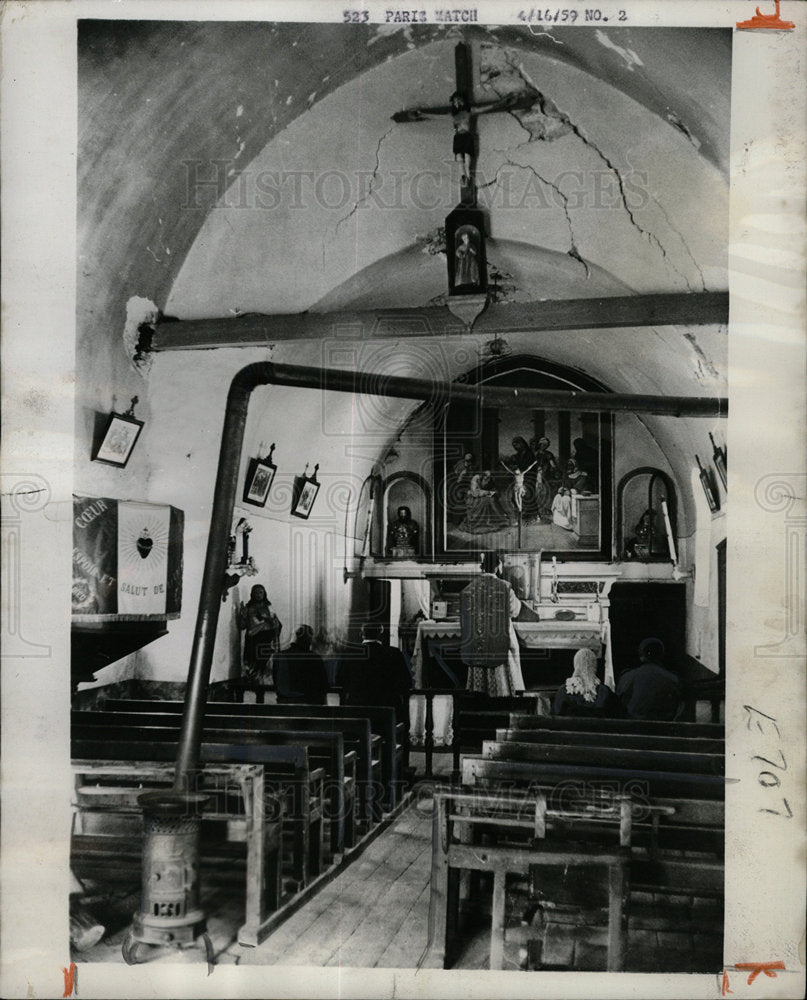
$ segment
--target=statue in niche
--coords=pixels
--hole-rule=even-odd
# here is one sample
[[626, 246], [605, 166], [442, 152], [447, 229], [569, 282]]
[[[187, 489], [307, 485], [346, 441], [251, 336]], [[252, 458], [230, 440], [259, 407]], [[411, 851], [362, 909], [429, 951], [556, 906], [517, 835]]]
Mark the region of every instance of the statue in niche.
[[455, 286], [476, 286], [480, 285], [479, 251], [480, 233], [476, 227], [470, 225], [460, 226], [456, 234], [455, 257]]
[[653, 553], [654, 527], [655, 511], [651, 508], [647, 508], [641, 516], [635, 528], [635, 536], [626, 542], [626, 557], [642, 560], [648, 560]]
[[387, 531], [387, 541], [386, 548], [387, 554], [393, 558], [412, 558], [419, 555], [420, 531], [418, 523], [412, 519], [410, 507], [400, 505], [397, 509], [397, 519], [389, 523]]

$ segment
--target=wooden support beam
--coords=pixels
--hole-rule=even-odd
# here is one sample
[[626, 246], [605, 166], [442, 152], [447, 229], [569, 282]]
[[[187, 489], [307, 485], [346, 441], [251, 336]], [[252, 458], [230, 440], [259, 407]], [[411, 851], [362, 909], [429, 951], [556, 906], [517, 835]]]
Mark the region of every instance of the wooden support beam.
[[[251, 314], [235, 317], [194, 320], [161, 319], [157, 322], [151, 348], [156, 351], [164, 351], [265, 346], [279, 341], [323, 339], [366, 340], [393, 338], [461, 336], [467, 332], [465, 325], [445, 307], [415, 307], [406, 309], [384, 309], [348, 312], [286, 314], [271, 315]], [[546, 301], [488, 306], [473, 326], [474, 334], [489, 335], [522, 332], [718, 324], [728, 322], [728, 292], [704, 292], [692, 294], [660, 294]]]

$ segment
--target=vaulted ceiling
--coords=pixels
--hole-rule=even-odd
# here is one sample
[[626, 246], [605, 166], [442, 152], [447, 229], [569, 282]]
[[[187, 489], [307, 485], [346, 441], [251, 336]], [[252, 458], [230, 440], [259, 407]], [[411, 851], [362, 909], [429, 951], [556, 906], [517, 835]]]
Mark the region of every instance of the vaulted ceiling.
[[[450, 117], [396, 124], [390, 117], [401, 108], [444, 105], [454, 88], [454, 47], [460, 39], [472, 45], [476, 99], [483, 102], [526, 89], [537, 95], [530, 110], [480, 116], [477, 185], [489, 222], [488, 259], [496, 273], [495, 293], [502, 302], [726, 289], [731, 38], [729, 32], [603, 28], [541, 30], [518, 27], [87, 21], [79, 29], [78, 236], [79, 250], [78, 356], [87, 362], [78, 405], [98, 405], [110, 383], [124, 395], [139, 385], [122, 335], [128, 302], [137, 296], [180, 318], [441, 304], [447, 291], [441, 225], [458, 198], [459, 170], [452, 157]], [[726, 371], [725, 330], [670, 328], [616, 334], [516, 335], [514, 347], [579, 365], [617, 391], [724, 394]], [[294, 358], [294, 344], [280, 345], [279, 358]], [[405, 375], [393, 348], [389, 363]]]

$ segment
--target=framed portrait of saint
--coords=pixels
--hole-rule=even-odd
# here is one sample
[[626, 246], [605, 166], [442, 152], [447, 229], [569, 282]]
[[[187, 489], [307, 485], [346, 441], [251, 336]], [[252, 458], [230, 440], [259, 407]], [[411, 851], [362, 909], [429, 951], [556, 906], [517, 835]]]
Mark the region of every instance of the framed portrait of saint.
[[276, 471], [276, 466], [269, 461], [254, 458], [249, 461], [245, 483], [243, 502], [264, 508]]
[[101, 442], [94, 456], [94, 461], [116, 466], [123, 468], [127, 465], [143, 427], [144, 422], [127, 415], [112, 413], [109, 417]]
[[321, 484], [316, 479], [303, 476], [296, 478], [295, 483], [294, 498], [291, 511], [291, 515], [304, 519], [309, 518]]

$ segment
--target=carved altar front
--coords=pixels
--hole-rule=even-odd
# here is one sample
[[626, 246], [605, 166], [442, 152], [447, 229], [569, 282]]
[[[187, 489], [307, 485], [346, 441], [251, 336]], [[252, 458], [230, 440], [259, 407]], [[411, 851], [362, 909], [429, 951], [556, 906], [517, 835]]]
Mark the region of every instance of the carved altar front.
[[[591, 648], [604, 659], [604, 680], [610, 687], [615, 687], [611, 650], [608, 596], [613, 582], [621, 576], [618, 566], [605, 564], [597, 565], [541, 563], [540, 554], [508, 555], [504, 573], [522, 602], [522, 617], [533, 620], [515, 620], [514, 625], [521, 647], [531, 649], [568, 649]], [[422, 686], [424, 658], [428, 655], [429, 643], [437, 641], [450, 647], [459, 645], [461, 633], [459, 617], [452, 616], [442, 621], [427, 619], [418, 623], [412, 656], [412, 666], [417, 687]], [[470, 580], [476, 573], [468, 573], [467, 566], [461, 575], [456, 566], [430, 567], [428, 573], [420, 572], [427, 577], [433, 573], [441, 578], [463, 576]]]

